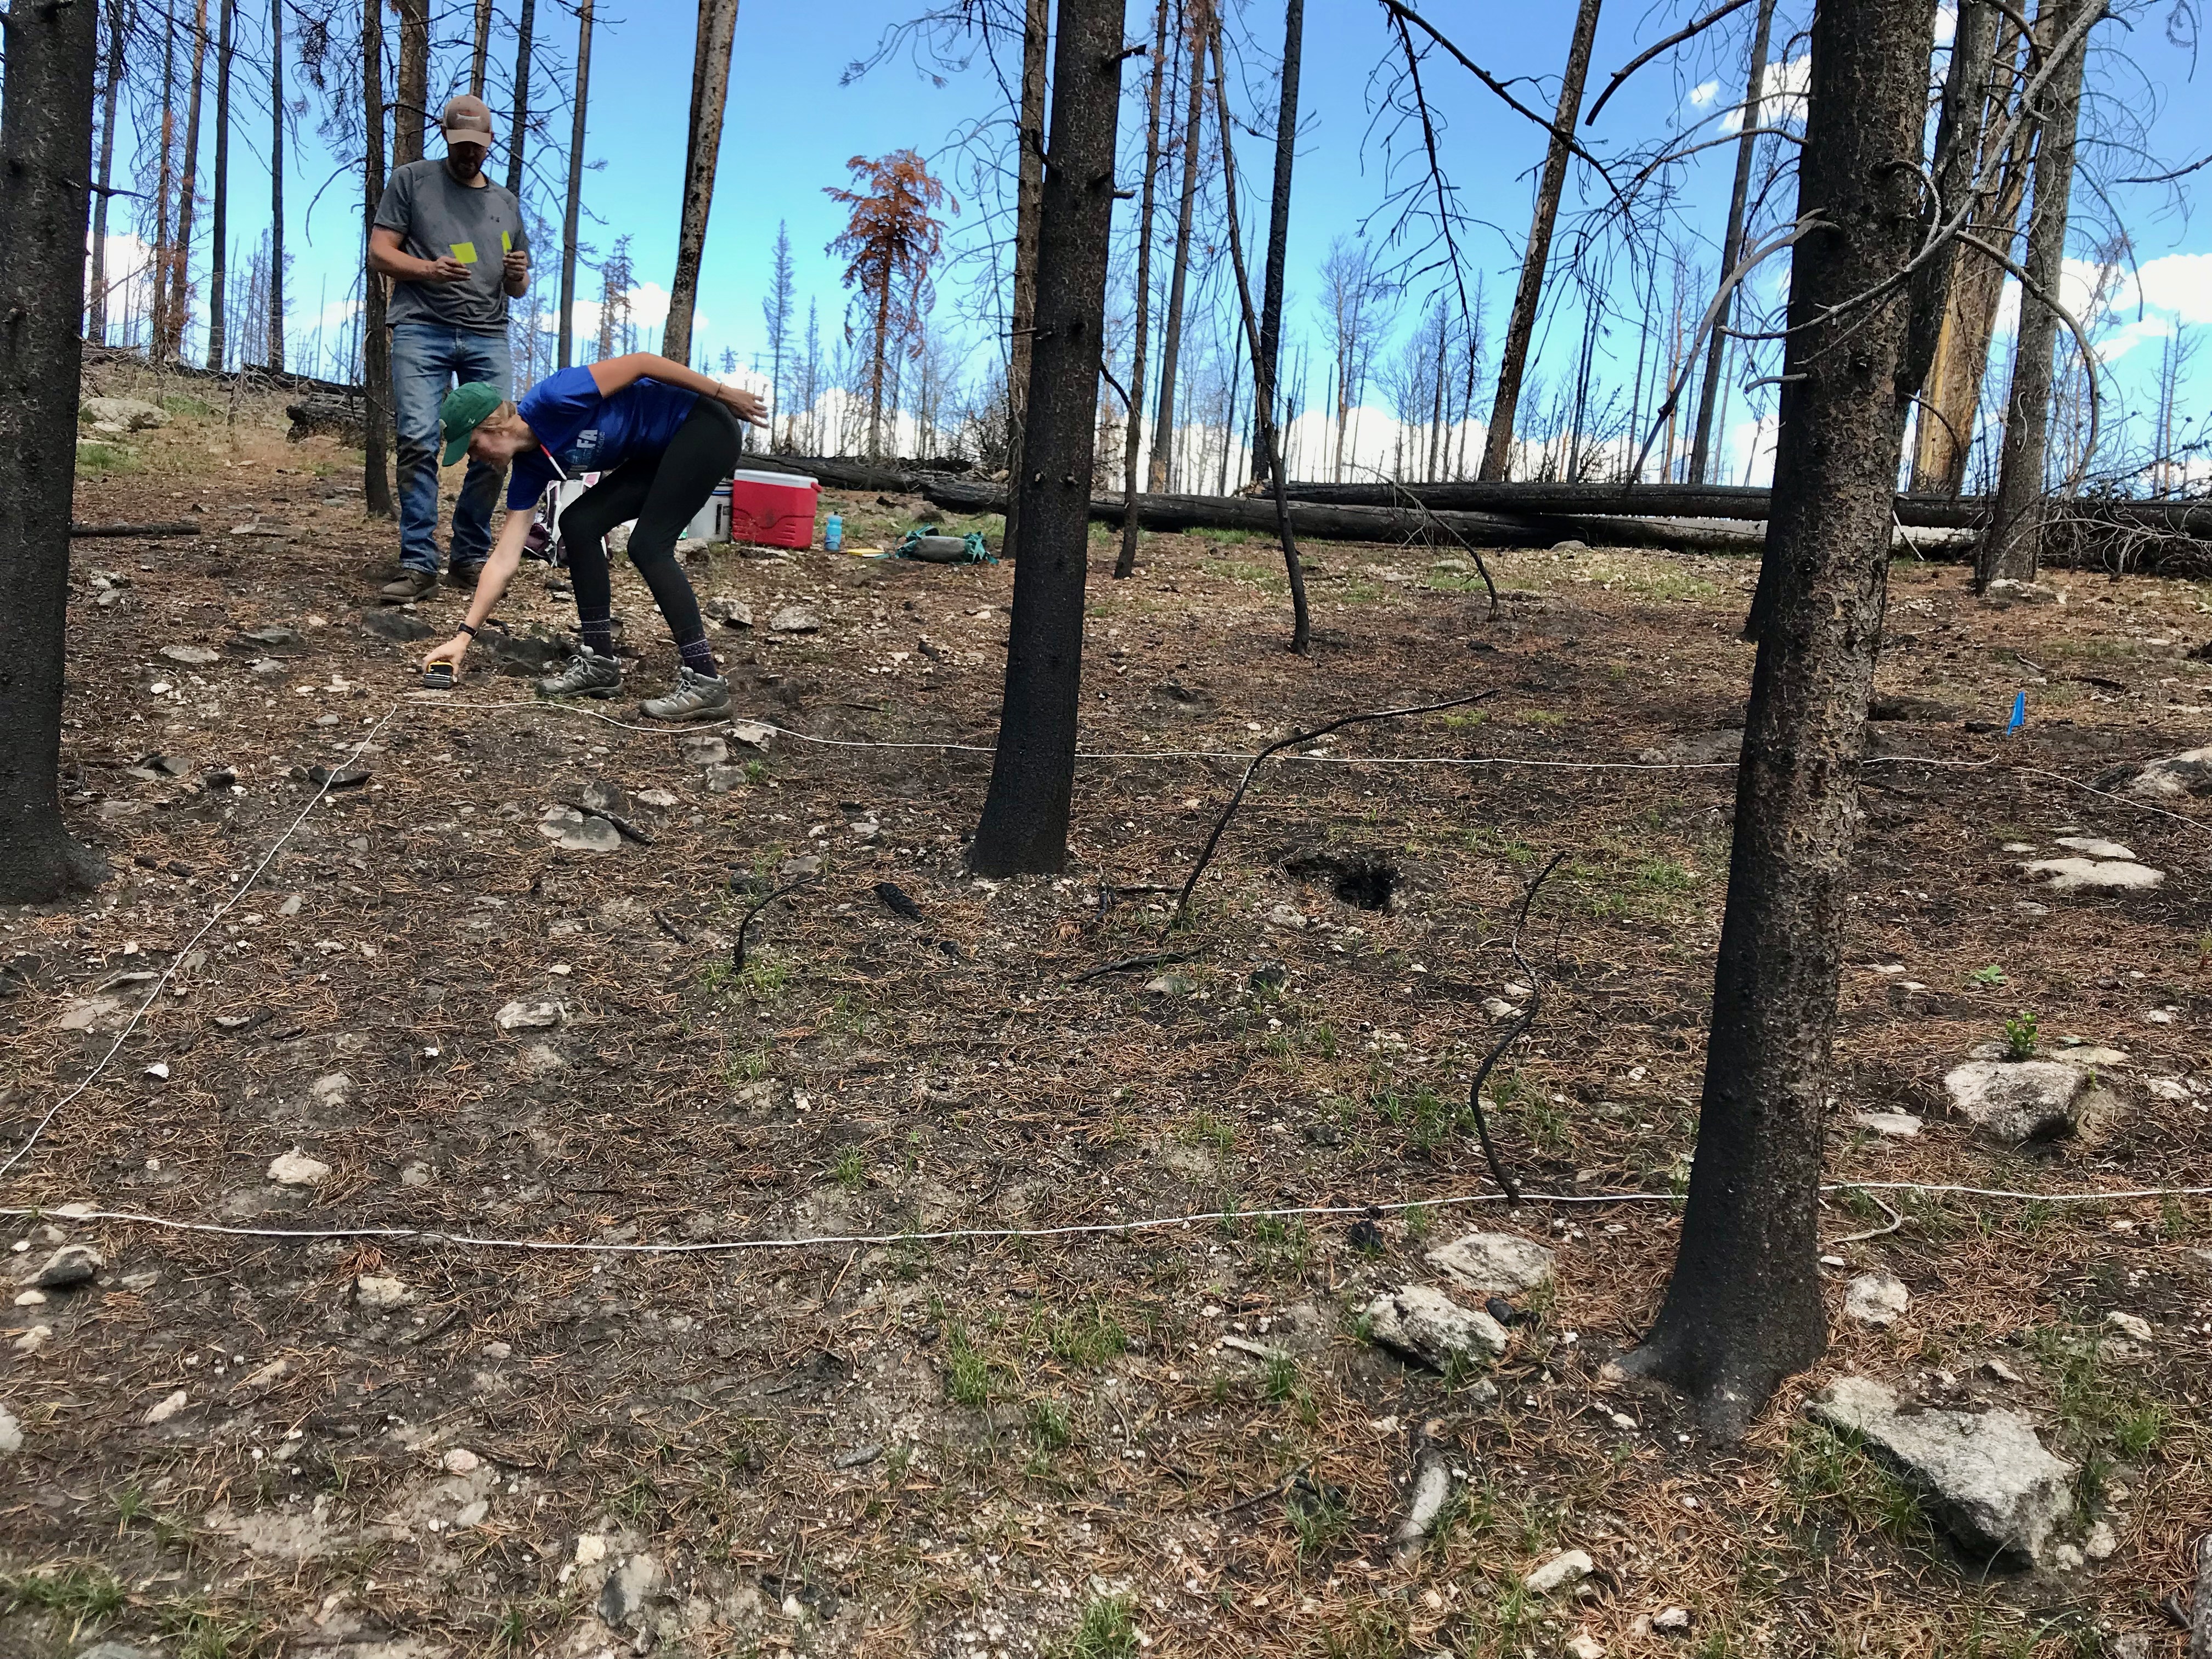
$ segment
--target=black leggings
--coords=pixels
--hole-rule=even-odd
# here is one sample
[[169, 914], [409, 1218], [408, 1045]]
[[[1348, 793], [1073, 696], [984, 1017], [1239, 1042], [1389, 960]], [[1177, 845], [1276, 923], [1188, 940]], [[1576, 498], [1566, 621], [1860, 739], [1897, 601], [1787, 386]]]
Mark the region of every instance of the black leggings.
[[627, 550], [647, 584], [678, 647], [702, 639], [706, 633], [693, 590], [673, 555], [676, 540], [715, 488], [732, 470], [741, 452], [741, 432], [735, 416], [725, 404], [702, 397], [659, 454], [633, 457], [599, 481], [559, 514], [559, 528], [571, 571], [580, 617], [595, 621], [611, 616], [611, 573], [604, 538], [616, 525], [635, 519]]

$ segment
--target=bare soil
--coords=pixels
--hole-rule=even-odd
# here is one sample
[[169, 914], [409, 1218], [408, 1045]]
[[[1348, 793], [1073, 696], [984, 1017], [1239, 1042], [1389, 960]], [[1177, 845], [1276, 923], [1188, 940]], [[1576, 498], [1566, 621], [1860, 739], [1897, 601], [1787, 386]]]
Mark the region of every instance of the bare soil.
[[[691, 574], [756, 618], [715, 632], [743, 714], [850, 748], [777, 736], [716, 778], [623, 702], [556, 709], [479, 652], [454, 694], [416, 691], [415, 630], [444, 637], [458, 592], [368, 627], [393, 532], [362, 516], [356, 460], [320, 439], [288, 446], [274, 402], [174, 388], [176, 420], [88, 454], [81, 520], [199, 519], [196, 538], [77, 544], [65, 758], [71, 819], [114, 872], [94, 897], [0, 921], [6, 1151], [96, 1064], [159, 972], [177, 972], [111, 1065], [1, 1182], [19, 1270], [76, 1241], [105, 1258], [94, 1283], [9, 1310], [0, 1387], [21, 1447], [0, 1462], [0, 1654], [59, 1659], [105, 1636], [179, 1659], [421, 1659], [489, 1655], [1551, 1655], [1583, 1632], [1620, 1654], [2049, 1655], [2180, 1650], [2161, 1610], [2211, 1510], [2212, 1210], [2202, 1197], [2081, 1206], [1936, 1194], [1837, 1195], [1834, 1346], [1732, 1448], [1600, 1373], [1656, 1308], [1688, 1164], [1733, 803], [1730, 739], [1749, 684], [1741, 562], [1593, 549], [1492, 555], [1504, 602], [1437, 549], [1314, 546], [1317, 652], [1295, 659], [1273, 550], [1238, 538], [1152, 537], [1131, 581], [1094, 558], [1083, 721], [1086, 760], [1066, 878], [981, 883], [961, 863], [989, 770], [993, 739], [1012, 571], [715, 550]], [[2057, 1191], [2212, 1185], [2206, 803], [2154, 811], [2083, 789], [2110, 766], [2206, 742], [2212, 587], [2063, 576], [2067, 605], [1985, 609], [1956, 567], [1898, 566], [1884, 659], [1866, 791], [1829, 1159], [1838, 1177]], [[2002, 1575], [1962, 1558], [1888, 1475], [1802, 1417], [1803, 1396], [1845, 1370], [2027, 1412], [2118, 1546], [2078, 1568]], [[1546, 1238], [1559, 1261], [1492, 1374], [1440, 1377], [1363, 1340], [1358, 1310], [1475, 1227]], [[1994, 1147], [1945, 1113], [1944, 1073], [2026, 1009], [2041, 1037], [2110, 1045], [2125, 1109], [2094, 1142]], [[1544, 1002], [1490, 1089], [1502, 1157], [1533, 1193], [1655, 1194], [1655, 1202], [1498, 1204], [1467, 1109], [1472, 1072], [1527, 994], [1509, 935], [1531, 875], [1564, 849], [1521, 943]], [[1358, 728], [1262, 769], [1180, 927], [1171, 898], [1252, 749], [1340, 714], [1486, 690], [1474, 709]], [[2040, 891], [2019, 866], [2067, 833], [2110, 837], [2168, 875], [2158, 891], [2099, 897]], [[562, 851], [538, 820], [597, 781], [619, 785], [646, 842]], [[1425, 1548], [1391, 1541], [1422, 1446], [1446, 1449], [1455, 1493]], [[628, 567], [616, 581], [641, 694], [673, 678], [673, 651]], [[553, 640], [574, 612], [530, 565], [501, 612], [519, 637]], [[367, 781], [325, 795], [208, 936], [177, 955], [319, 791], [307, 769], [356, 763]], [[1844, 1279], [1884, 1268], [1913, 1298], [1887, 1331], [1841, 1317]], [[1066, 1227], [1225, 1211], [1229, 1218], [1132, 1233], [924, 1240], [904, 1234]], [[886, 544], [921, 504], [837, 495], [852, 545]], [[1529, 1595], [1522, 1575], [1570, 1547], [1596, 1564], [1580, 1591]], [[54, 1213], [71, 1203], [204, 1225], [204, 1232]], [[295, 1151], [329, 1168], [318, 1185], [277, 1184], [270, 1163]], [[1853, 1127], [1871, 1109], [1924, 1116], [1910, 1140]], [[763, 910], [733, 967], [739, 919], [810, 866], [817, 879]], [[557, 1024], [501, 1030], [508, 1004], [555, 1005]], [[2106, 1342], [2114, 1310], [2151, 1322], [2149, 1346]], [[659, 1255], [525, 1249], [549, 1243], [664, 1245]], [[768, 628], [793, 603], [821, 613], [816, 633]]]

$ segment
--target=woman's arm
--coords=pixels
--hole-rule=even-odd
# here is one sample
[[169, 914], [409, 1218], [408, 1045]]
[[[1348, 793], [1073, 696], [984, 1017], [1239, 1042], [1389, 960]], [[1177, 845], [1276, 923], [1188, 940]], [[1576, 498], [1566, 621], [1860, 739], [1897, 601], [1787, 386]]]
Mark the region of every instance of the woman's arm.
[[530, 508], [509, 510], [496, 543], [485, 562], [461, 629], [449, 641], [430, 652], [424, 660], [425, 668], [435, 661], [448, 660], [458, 669], [476, 628], [480, 628], [504, 593], [520, 563], [523, 544], [538, 514], [535, 503]]
[[632, 353], [598, 361], [587, 368], [602, 397], [611, 397], [644, 377], [725, 403], [745, 420], [756, 425], [767, 425], [766, 410], [754, 394], [714, 380], [663, 356], [649, 353]]

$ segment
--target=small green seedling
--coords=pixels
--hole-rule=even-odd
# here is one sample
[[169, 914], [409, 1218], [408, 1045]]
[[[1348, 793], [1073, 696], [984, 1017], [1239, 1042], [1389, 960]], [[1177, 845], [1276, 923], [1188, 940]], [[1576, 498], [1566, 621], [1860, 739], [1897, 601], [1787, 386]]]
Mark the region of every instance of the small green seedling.
[[2017, 1015], [2004, 1023], [2004, 1034], [2007, 1059], [2017, 1061], [2033, 1059], [2035, 1055], [2039, 1023], [2036, 1014], [2031, 1010], [2021, 1010]]
[[2002, 968], [1995, 964], [1990, 964], [1976, 970], [1968, 976], [1969, 982], [1976, 986], [1987, 987], [2002, 986], [2008, 982], [2007, 976]]

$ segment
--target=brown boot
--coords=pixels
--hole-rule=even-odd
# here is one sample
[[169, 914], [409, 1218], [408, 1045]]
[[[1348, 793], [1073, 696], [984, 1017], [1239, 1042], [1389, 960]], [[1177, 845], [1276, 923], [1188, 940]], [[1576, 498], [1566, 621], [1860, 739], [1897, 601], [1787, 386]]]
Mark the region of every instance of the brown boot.
[[404, 604], [419, 600], [431, 592], [436, 586], [438, 573], [410, 568], [403, 569], [398, 578], [380, 588], [379, 598], [386, 604]]

